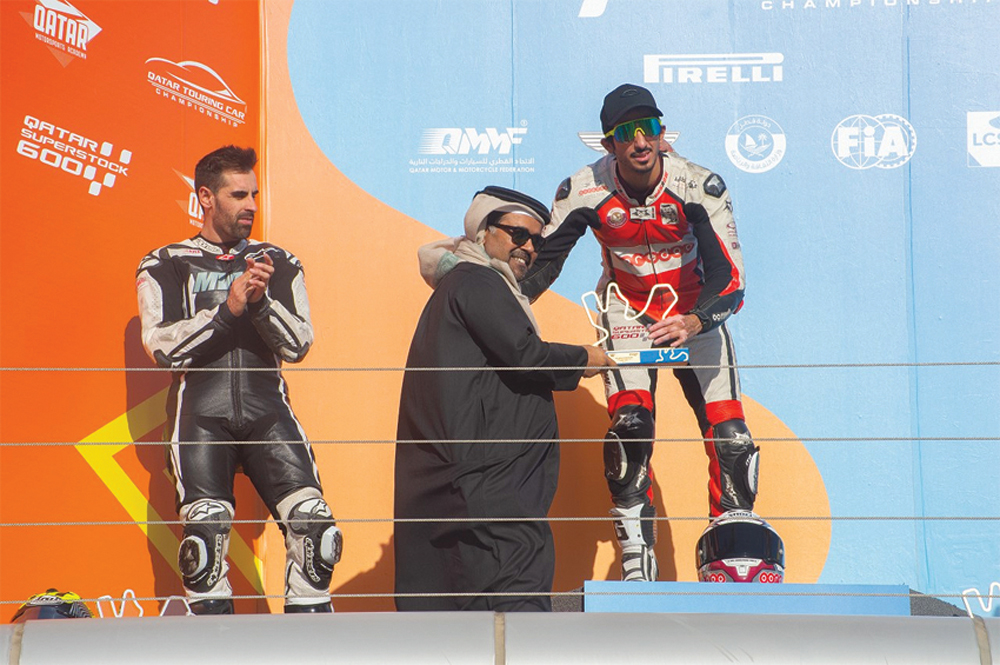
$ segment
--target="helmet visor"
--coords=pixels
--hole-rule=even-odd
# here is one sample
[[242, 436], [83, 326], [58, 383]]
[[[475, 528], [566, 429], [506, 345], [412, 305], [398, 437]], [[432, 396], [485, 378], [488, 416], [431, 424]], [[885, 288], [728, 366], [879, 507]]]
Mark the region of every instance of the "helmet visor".
[[783, 567], [784, 563], [783, 543], [777, 533], [765, 525], [751, 522], [733, 522], [709, 527], [698, 541], [698, 565], [702, 566], [708, 563], [725, 559], [742, 558], [752, 558], [779, 565]]

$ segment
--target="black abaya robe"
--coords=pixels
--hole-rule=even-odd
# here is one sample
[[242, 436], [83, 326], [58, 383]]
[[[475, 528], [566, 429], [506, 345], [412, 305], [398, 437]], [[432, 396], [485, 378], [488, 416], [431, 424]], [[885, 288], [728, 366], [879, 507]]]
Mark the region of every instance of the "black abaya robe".
[[[551, 593], [554, 568], [554, 543], [549, 525], [545, 520], [555, 493], [559, 466], [558, 433], [552, 390], [574, 390], [584, 370], [551, 369], [557, 367], [584, 367], [588, 355], [583, 347], [543, 342], [499, 273], [485, 266], [461, 262], [441, 280], [420, 317], [407, 360], [407, 367], [470, 367], [484, 370], [406, 372], [401, 392], [395, 466], [395, 518], [474, 518], [467, 522], [395, 523], [396, 590], [397, 594], [450, 593], [467, 595], [396, 598], [399, 610], [551, 610], [549, 596], [517, 596], [522, 592]], [[488, 522], [480, 518], [536, 518], [532, 521]], [[513, 443], [476, 443], [493, 439], [519, 440]], [[482, 596], [489, 593], [516, 594], [511, 596]], [[505, 371], [499, 368], [532, 368]]]

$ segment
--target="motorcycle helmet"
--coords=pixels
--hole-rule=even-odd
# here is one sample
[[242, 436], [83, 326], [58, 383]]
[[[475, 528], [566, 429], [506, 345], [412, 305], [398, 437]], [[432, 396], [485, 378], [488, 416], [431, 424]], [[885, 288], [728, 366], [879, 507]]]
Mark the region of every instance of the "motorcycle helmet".
[[77, 594], [70, 592], [61, 592], [51, 587], [46, 592], [34, 595], [18, 608], [12, 619], [12, 623], [21, 623], [30, 619], [92, 618], [92, 614], [90, 610]]
[[713, 520], [698, 540], [696, 552], [699, 580], [710, 582], [733, 582], [782, 583], [784, 575], [784, 551], [782, 539], [767, 522], [751, 511], [735, 510], [724, 513]]

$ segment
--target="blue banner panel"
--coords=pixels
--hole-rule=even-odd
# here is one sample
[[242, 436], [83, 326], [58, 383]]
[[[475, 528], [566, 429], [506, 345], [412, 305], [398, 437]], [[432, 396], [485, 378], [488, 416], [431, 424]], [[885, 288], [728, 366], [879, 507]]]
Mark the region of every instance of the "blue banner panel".
[[652, 612], [675, 613], [850, 615], [910, 616], [909, 589], [904, 585], [754, 584], [727, 584], [688, 582], [651, 582], [587, 581], [584, 585], [584, 612]]

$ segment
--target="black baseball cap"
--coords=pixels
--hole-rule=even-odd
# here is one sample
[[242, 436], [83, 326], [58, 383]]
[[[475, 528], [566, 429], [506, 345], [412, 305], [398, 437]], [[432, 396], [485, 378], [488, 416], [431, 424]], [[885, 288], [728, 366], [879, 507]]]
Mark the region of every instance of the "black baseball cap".
[[600, 115], [603, 133], [610, 132], [628, 112], [636, 108], [649, 108], [657, 117], [662, 117], [663, 113], [659, 110], [653, 97], [649, 90], [640, 86], [632, 84], [622, 84], [606, 95]]

